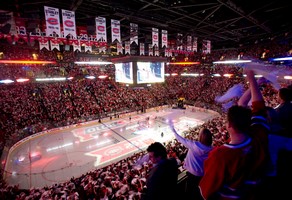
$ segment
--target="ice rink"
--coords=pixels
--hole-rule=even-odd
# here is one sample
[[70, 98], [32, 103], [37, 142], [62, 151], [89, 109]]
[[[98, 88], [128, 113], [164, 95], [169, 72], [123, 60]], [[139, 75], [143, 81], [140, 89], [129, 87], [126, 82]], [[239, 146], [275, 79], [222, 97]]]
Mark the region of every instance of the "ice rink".
[[163, 107], [165, 108], [155, 109], [142, 114], [134, 114], [122, 116], [118, 118], [104, 120], [100, 123], [96, 121], [87, 122], [82, 124], [60, 128], [36, 134], [17, 143], [10, 150], [6, 160], [4, 177], [7, 182], [12, 185], [19, 184], [20, 188], [27, 189], [34, 187], [42, 187], [66, 181], [73, 177], [78, 177], [87, 172], [107, 165], [133, 154], [135, 152], [143, 151], [150, 144], [155, 141], [165, 142], [175, 138], [169, 127], [169, 120], [172, 120], [177, 131], [181, 133], [191, 127], [197, 126], [219, 115], [217, 113], [192, 107], [187, 107], [187, 109], [175, 109]]

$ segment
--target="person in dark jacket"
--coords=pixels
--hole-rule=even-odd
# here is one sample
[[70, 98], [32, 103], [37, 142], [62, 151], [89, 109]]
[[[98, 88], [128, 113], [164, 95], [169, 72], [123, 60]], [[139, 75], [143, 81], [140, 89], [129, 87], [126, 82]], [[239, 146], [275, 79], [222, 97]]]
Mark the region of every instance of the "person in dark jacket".
[[177, 190], [178, 168], [177, 161], [173, 158], [167, 158], [167, 153], [166, 149], [160, 142], [155, 142], [148, 146], [147, 150], [150, 160], [153, 164], [153, 168], [151, 169], [147, 175], [146, 186], [145, 191], [142, 196], [142, 200], [173, 200], [177, 199]]

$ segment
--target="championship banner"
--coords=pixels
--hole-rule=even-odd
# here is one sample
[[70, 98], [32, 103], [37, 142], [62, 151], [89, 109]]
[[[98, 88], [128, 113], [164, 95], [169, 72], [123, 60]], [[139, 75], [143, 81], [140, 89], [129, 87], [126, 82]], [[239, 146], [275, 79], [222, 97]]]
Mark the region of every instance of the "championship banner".
[[211, 53], [211, 41], [209, 40], [207, 40], [207, 53]]
[[159, 56], [159, 48], [156, 46], [154, 46], [154, 54], [155, 56]]
[[117, 42], [117, 54], [123, 54], [123, 47], [121, 43], [119, 42]]
[[129, 54], [130, 56], [130, 41], [125, 41], [125, 55]]
[[211, 53], [211, 41], [209, 40], [203, 40], [202, 47], [202, 52], [205, 53]]
[[187, 51], [192, 51], [192, 36], [187, 36]]
[[165, 57], [171, 57], [172, 55], [172, 51], [170, 49], [166, 48], [165, 51]]
[[85, 52], [89, 52], [87, 51], [92, 52], [92, 46], [90, 45], [90, 41], [87, 41], [85, 44]]
[[138, 44], [138, 25], [133, 23], [130, 23], [130, 43], [131, 45], [134, 41], [135, 42], [137, 46]]
[[197, 39], [199, 38], [195, 37], [193, 39], [193, 44], [192, 51], [197, 52]]
[[39, 46], [40, 48], [38, 49], [42, 50], [43, 48], [47, 48], [45, 49], [50, 50], [49, 47], [49, 38], [47, 37], [42, 37], [40, 38], [39, 39]]
[[159, 43], [158, 38], [159, 40], [158, 33], [159, 35], [158, 31], [160, 31], [156, 28], [152, 28], [152, 47], [156, 45], [158, 48]]
[[72, 41], [73, 49], [74, 52], [77, 51], [81, 52], [80, 40], [70, 40]]
[[177, 50], [183, 50], [183, 34], [179, 33], [177, 35], [177, 39], [176, 44], [177, 46]]
[[149, 56], [153, 56], [153, 48], [152, 44], [149, 44], [149, 50], [148, 54]]
[[168, 34], [167, 30], [162, 30], [162, 34], [161, 32], [162, 36], [162, 48], [165, 47], [167, 48], [168, 46]]
[[60, 51], [60, 47], [58, 38], [51, 38], [50, 41], [50, 48], [51, 50], [58, 49], [56, 50]]
[[140, 43], [140, 55], [145, 55], [145, 47], [144, 43]]
[[106, 42], [107, 42], [107, 38], [106, 23], [106, 18], [102, 17], [97, 17], [96, 20], [96, 37], [97, 41]]
[[111, 31], [112, 41], [113, 43], [116, 39], [117, 41], [117, 42], [121, 43], [120, 27], [120, 21], [111, 19]]
[[75, 13], [74, 11], [70, 11], [62, 9], [62, 15], [63, 25], [64, 37], [66, 37], [70, 34], [72, 37], [76, 39], [77, 38], [76, 33], [76, 26], [75, 17]]
[[50, 7], [44, 6], [45, 15], [46, 25], [46, 36], [54, 36], [52, 35], [57, 34], [57, 37], [59, 37], [61, 36], [60, 23], [59, 13], [59, 9]]

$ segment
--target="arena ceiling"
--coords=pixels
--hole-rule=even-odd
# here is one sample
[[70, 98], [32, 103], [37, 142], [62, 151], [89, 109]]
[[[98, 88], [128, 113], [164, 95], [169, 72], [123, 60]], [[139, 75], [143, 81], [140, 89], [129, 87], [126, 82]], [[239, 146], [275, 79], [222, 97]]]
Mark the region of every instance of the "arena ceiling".
[[291, 18], [292, 6], [281, 0], [176, 0], [9, 0], [1, 3], [1, 9], [17, 12], [21, 17], [29, 19], [44, 19], [44, 6], [49, 6], [61, 9], [74, 10], [76, 15], [76, 25], [88, 25], [88, 32], [94, 34], [95, 28], [95, 17], [99, 16], [106, 17], [107, 21], [108, 30], [110, 30], [110, 19], [120, 20], [121, 24], [122, 40], [129, 40], [129, 23], [137, 23], [139, 27], [139, 40], [146, 43], [151, 41], [151, 27], [161, 29], [168, 30], [168, 37], [174, 40], [179, 32], [185, 37], [191, 35], [203, 39], [211, 40], [214, 49], [236, 47], [274, 38], [292, 34], [292, 22]]

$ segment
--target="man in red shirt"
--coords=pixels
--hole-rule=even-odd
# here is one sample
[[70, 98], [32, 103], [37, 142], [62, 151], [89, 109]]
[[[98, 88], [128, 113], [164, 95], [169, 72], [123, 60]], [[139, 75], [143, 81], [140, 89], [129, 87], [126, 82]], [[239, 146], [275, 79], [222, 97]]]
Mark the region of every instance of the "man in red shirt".
[[252, 109], [238, 105], [232, 106], [227, 113], [227, 122], [226, 127], [230, 136], [230, 140], [228, 144], [224, 144], [216, 148], [210, 152], [208, 157], [204, 163], [204, 175], [201, 180], [199, 185], [202, 197], [208, 200], [242, 199], [247, 200], [256, 198], [255, 193], [263, 176], [264, 176], [267, 165], [268, 157], [268, 133], [269, 129], [265, 117], [265, 104], [261, 93], [254, 77], [254, 73], [250, 70], [246, 70], [247, 78], [249, 82], [252, 99]]

